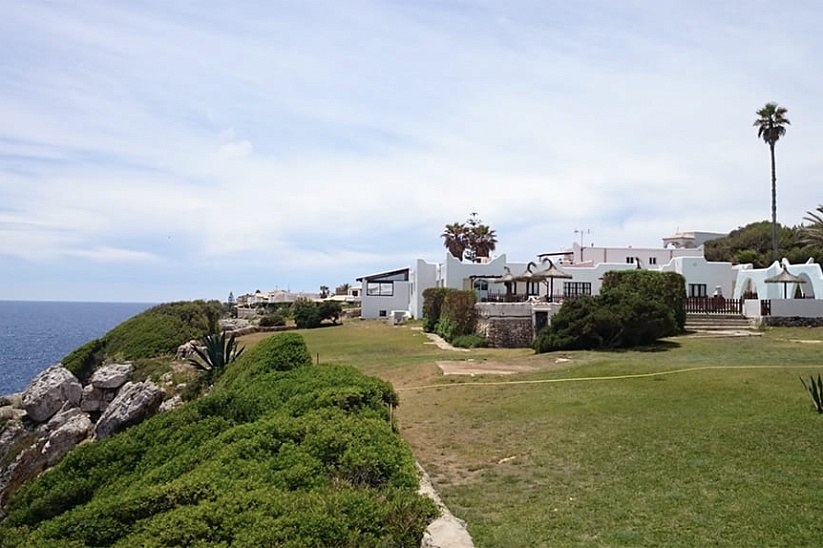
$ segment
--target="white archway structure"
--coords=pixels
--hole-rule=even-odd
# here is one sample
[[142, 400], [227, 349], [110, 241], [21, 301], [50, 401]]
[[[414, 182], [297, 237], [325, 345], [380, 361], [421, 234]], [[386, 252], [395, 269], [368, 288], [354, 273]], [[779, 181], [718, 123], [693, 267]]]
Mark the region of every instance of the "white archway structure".
[[800, 285], [800, 290], [806, 298], [823, 299], [823, 272], [820, 265], [809, 259], [806, 263], [792, 265], [784, 258], [781, 262], [776, 261], [766, 269], [744, 269], [738, 270], [733, 297], [741, 299], [746, 292], [756, 293], [758, 299], [783, 299], [784, 288], [782, 284], [765, 283], [765, 279], [778, 275], [782, 270], [784, 265], [789, 273], [802, 278], [806, 282], [801, 284], [789, 284], [785, 292], [792, 298]]

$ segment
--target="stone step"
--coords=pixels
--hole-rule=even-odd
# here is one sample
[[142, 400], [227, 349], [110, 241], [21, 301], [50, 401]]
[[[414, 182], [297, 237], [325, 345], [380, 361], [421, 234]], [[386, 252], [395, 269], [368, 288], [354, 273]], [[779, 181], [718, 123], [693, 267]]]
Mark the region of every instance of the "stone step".
[[688, 330], [699, 330], [703, 331], [710, 330], [747, 330], [752, 328], [747, 318], [741, 316], [733, 315], [691, 314], [687, 316], [685, 328]]

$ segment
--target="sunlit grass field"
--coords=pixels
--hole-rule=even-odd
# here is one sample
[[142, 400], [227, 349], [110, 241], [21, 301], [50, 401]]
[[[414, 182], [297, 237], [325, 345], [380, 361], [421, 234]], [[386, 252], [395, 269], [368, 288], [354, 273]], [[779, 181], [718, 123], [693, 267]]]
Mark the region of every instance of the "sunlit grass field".
[[[477, 547], [608, 546], [817, 546], [823, 544], [823, 464], [821, 460], [823, 417], [816, 413], [798, 377], [823, 374], [823, 329], [770, 329], [760, 337], [704, 339], [675, 338], [652, 350], [603, 353], [587, 352], [535, 355], [527, 349], [477, 349], [465, 354], [437, 348], [413, 325], [394, 327], [374, 321], [352, 321], [342, 326], [301, 332], [318, 363], [347, 363], [392, 382], [400, 394], [399, 427], [451, 511], [467, 522]], [[535, 370], [511, 375], [441, 376], [437, 360], [468, 360], [527, 365]], [[253, 345], [256, 335], [244, 340]]]

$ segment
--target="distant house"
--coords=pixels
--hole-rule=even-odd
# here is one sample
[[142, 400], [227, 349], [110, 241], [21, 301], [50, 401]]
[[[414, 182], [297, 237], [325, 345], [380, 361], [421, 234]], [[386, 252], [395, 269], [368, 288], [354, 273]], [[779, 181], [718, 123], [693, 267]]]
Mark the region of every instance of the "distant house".
[[395, 270], [378, 273], [355, 279], [362, 284], [363, 291], [361, 295], [361, 318], [387, 318], [392, 310], [409, 310], [410, 306], [411, 286], [411, 268], [402, 268]]
[[708, 241], [715, 239], [726, 237], [728, 234], [708, 232], [696, 232], [679, 232], [669, 237], [663, 238], [663, 244], [665, 249], [671, 246], [678, 249], [693, 249], [701, 247]]

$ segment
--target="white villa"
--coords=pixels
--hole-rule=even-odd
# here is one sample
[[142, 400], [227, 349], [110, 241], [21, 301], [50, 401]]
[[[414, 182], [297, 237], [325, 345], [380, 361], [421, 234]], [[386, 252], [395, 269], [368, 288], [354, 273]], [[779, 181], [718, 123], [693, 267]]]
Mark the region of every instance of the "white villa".
[[[551, 303], [579, 295], [596, 295], [600, 290], [602, 274], [614, 270], [642, 269], [681, 273], [686, 279], [687, 297], [721, 297], [754, 300], [744, 306], [747, 317], [760, 317], [764, 312], [758, 300], [769, 299], [789, 300], [797, 295], [805, 297], [794, 302], [771, 303], [771, 315], [815, 317], [823, 317], [823, 274], [819, 265], [810, 261], [802, 265], [774, 264], [765, 269], [754, 269], [749, 265], [733, 265], [727, 262], [709, 262], [703, 256], [703, 243], [725, 235], [706, 232], [686, 232], [663, 239], [663, 248], [634, 248], [583, 247], [575, 243], [568, 251], [538, 254], [534, 262], [509, 262], [505, 254], [478, 262], [461, 261], [448, 254], [443, 263], [430, 263], [418, 258], [414, 266], [363, 276], [356, 280], [362, 283], [361, 318], [389, 318], [402, 314], [414, 318], [422, 317], [423, 291], [431, 287], [446, 287], [476, 290], [479, 301], [511, 300], [512, 295], [518, 296], [515, 300]], [[785, 268], [789, 274], [801, 277], [799, 281], [786, 283], [767, 280], [779, 274]], [[556, 270], [552, 278], [537, 276], [531, 281], [528, 274], [544, 271], [552, 265]], [[788, 299], [783, 299], [784, 289]]]

